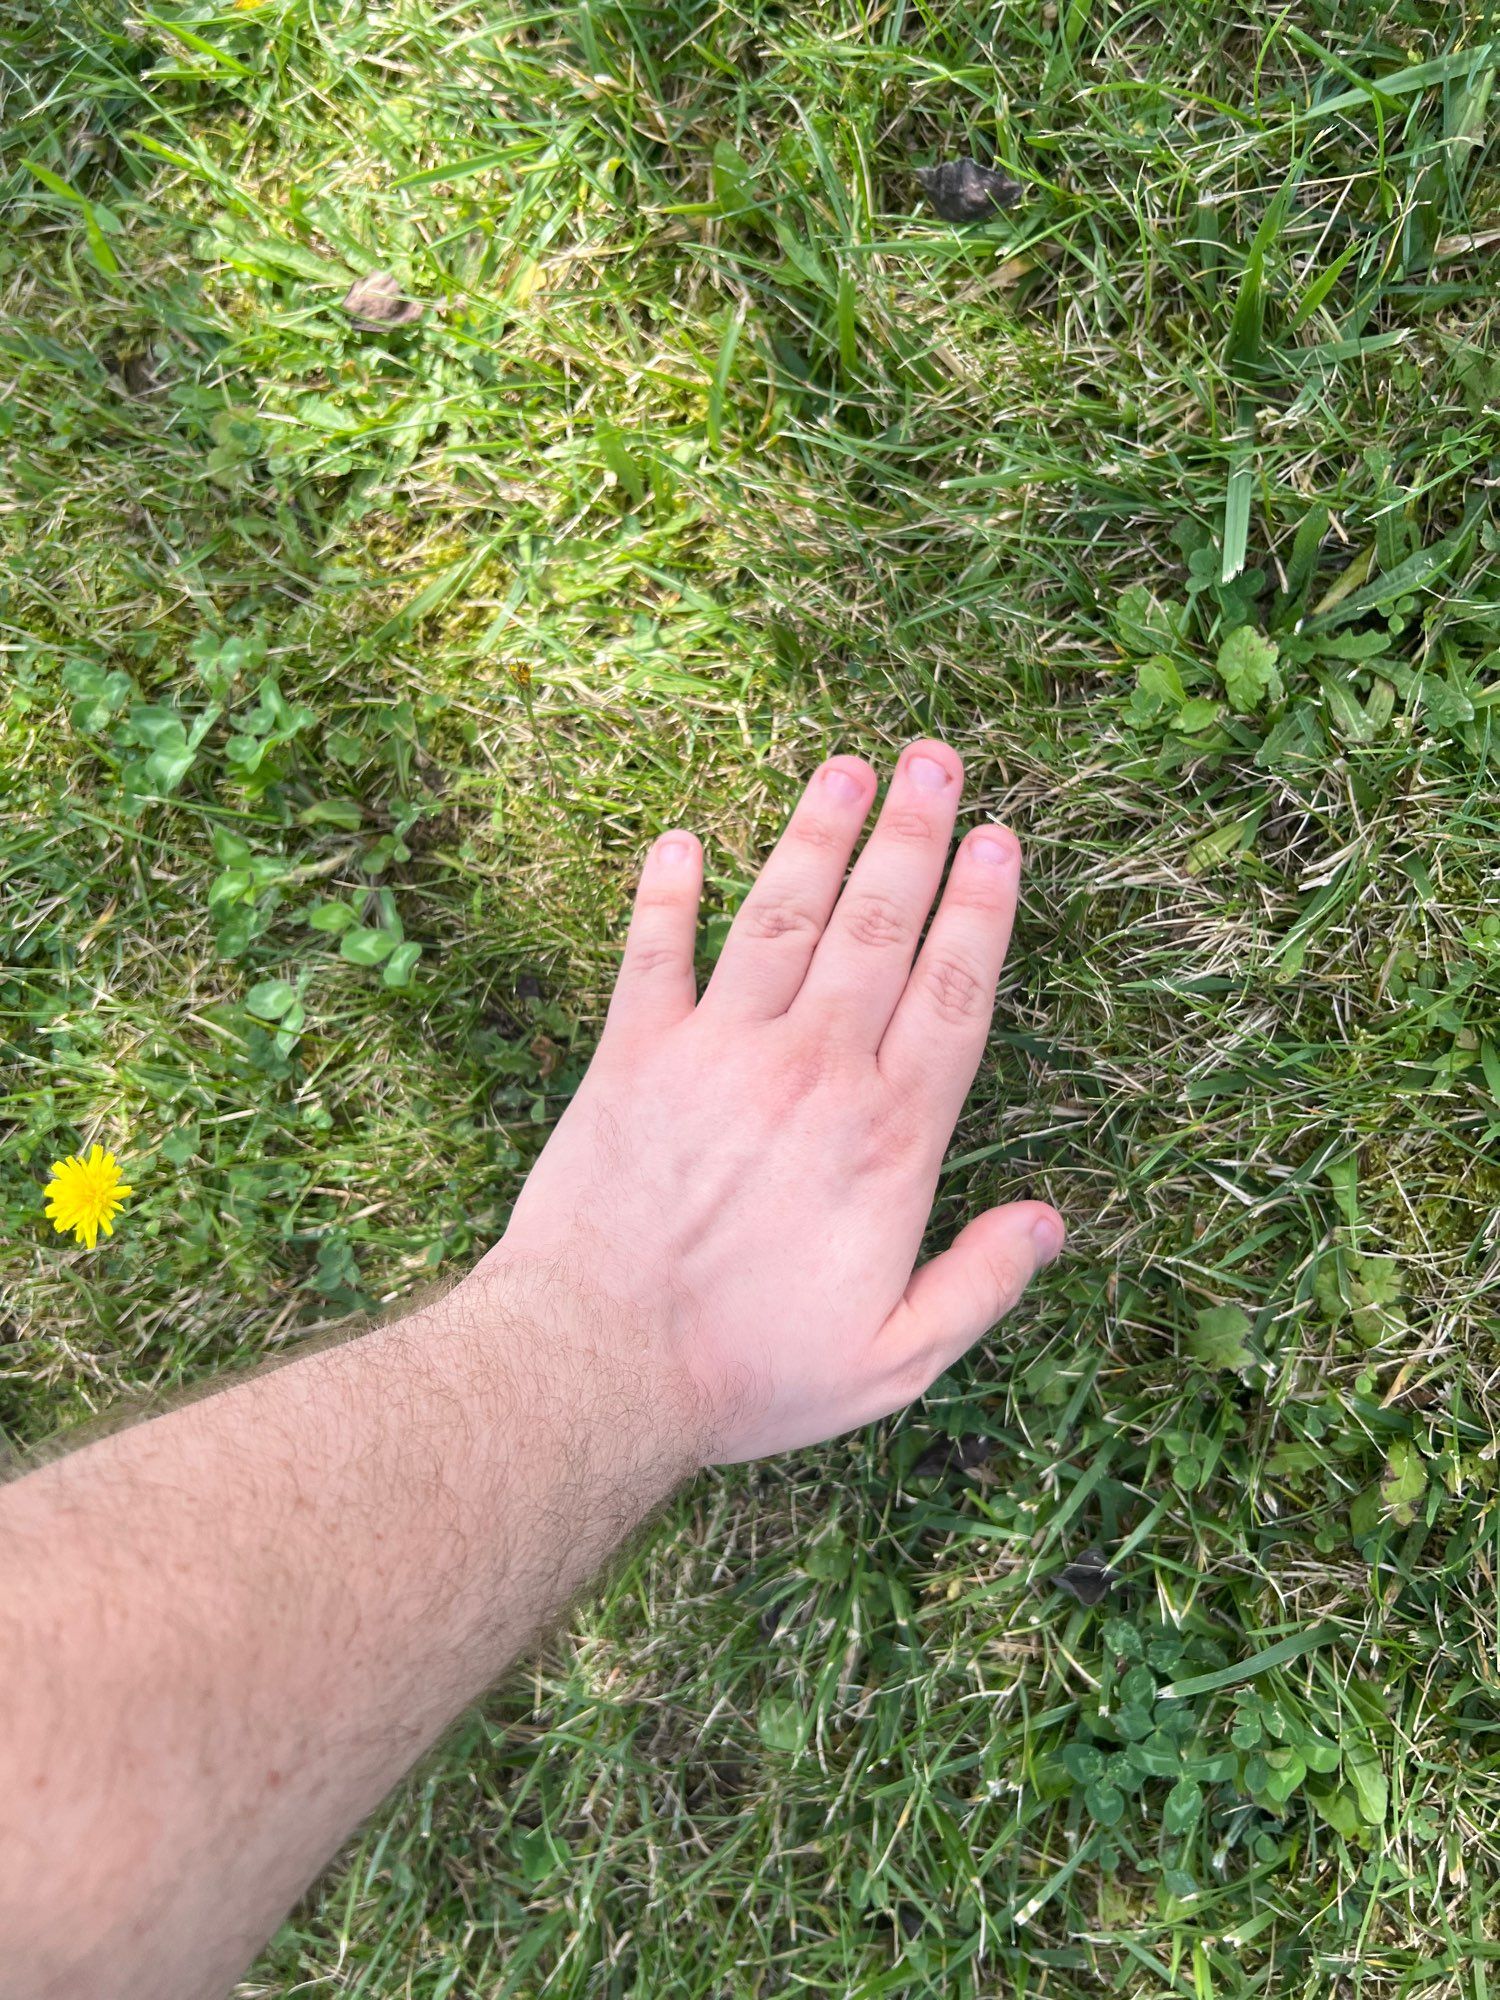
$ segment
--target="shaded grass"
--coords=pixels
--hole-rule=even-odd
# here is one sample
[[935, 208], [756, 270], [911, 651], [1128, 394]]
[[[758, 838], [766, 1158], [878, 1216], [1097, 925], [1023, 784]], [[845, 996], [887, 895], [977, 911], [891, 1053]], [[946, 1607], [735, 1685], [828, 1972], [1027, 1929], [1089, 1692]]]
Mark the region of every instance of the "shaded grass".
[[[992, 1045], [942, 1184], [934, 1244], [983, 1202], [1043, 1191], [1071, 1217], [1074, 1251], [1026, 1310], [908, 1418], [819, 1454], [700, 1483], [541, 1664], [444, 1746], [289, 1925], [246, 1991], [654, 1993], [1484, 1993], [1496, 1820], [1493, 1490], [1500, 923], [1494, 795], [1493, 24], [1479, 7], [1301, 5], [1269, 22], [1199, 9], [581, 7], [477, 13], [265, 5], [153, 15], [12, 9], [3, 34], [3, 553], [7, 1322], [0, 1410], [18, 1444], [134, 1385], [186, 1382], [466, 1261], [492, 1234], [588, 1053], [635, 857], [659, 827], [686, 819], [710, 841], [708, 954], [812, 760], [939, 730], [965, 755], [971, 814], [1009, 818], [1029, 853], [1025, 913]], [[97, 1134], [128, 1158], [140, 1198], [102, 1258], [43, 1236], [45, 1163]], [[918, 212], [909, 167], [971, 146], [1028, 185], [1015, 214], [964, 234]], [[1206, 1674], [1329, 1624], [1330, 1640], [1238, 1689], [1158, 1702], [1182, 1727], [1122, 1737], [1126, 1677]], [[1283, 696], [1240, 715], [1213, 672], [1227, 633], [1248, 623], [1279, 644]], [[428, 305], [417, 327], [357, 330], [337, 304], [352, 277], [380, 267]], [[1092, 1611], [1051, 1585], [1090, 1542], [1112, 1550], [1128, 1584]], [[1200, 1314], [1243, 1314], [1235, 1365], [1217, 1368]], [[1112, 1809], [1109, 1789], [1133, 1740], [1159, 1760]], [[1203, 719], [1140, 694], [1165, 660]], [[933, 1449], [948, 1437], [989, 1441], [977, 1475]], [[249, 1004], [271, 982], [294, 987], [302, 1022]], [[1314, 1736], [1339, 1754], [1274, 1796]], [[403, 986], [382, 983], [400, 939], [423, 947]], [[1175, 1771], [1202, 1794], [1185, 1825], [1168, 1813]]]

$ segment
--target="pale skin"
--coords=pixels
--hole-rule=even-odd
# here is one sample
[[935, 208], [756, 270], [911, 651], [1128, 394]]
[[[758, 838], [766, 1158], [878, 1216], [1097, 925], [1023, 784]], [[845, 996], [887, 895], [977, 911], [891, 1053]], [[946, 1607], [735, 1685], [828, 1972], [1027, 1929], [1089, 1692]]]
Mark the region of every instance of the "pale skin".
[[952, 845], [963, 774], [951, 748], [925, 741], [904, 751], [873, 832], [849, 868], [878, 785], [870, 766], [837, 756], [816, 772], [738, 917], [701, 999], [692, 972], [702, 855], [692, 834], [664, 834], [647, 856], [605, 1033], [586, 1079], [529, 1177], [504, 1238], [448, 1296], [393, 1325], [284, 1365], [75, 1451], [0, 1490], [0, 1980], [6, 1995], [199, 2000], [225, 1991], [338, 1845], [444, 1727], [537, 1637], [630, 1529], [698, 1468], [811, 1444], [901, 1408], [1005, 1314], [1064, 1239], [1055, 1210], [1025, 1201], [979, 1214], [943, 1254], [914, 1269], [944, 1150], [982, 1054], [1014, 913], [1022, 857], [1012, 834], [985, 824]]

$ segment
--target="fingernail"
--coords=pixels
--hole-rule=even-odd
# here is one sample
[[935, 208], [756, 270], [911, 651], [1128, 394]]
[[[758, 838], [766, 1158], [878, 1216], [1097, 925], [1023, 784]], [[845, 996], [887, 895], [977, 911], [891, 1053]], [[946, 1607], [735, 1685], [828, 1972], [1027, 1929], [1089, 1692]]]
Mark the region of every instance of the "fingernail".
[[840, 803], [852, 803], [861, 795], [862, 787], [856, 776], [845, 767], [830, 764], [824, 768], [821, 774], [821, 785], [827, 795]]
[[1018, 844], [1013, 836], [998, 829], [978, 833], [972, 837], [969, 844], [977, 860], [987, 865], [996, 866], [1013, 864], [1018, 858]]
[[692, 850], [690, 842], [682, 837], [668, 835], [659, 841], [655, 850], [657, 860], [667, 865], [680, 865], [690, 857]]
[[1038, 1216], [1032, 1223], [1032, 1232], [1037, 1254], [1042, 1264], [1049, 1264], [1056, 1259], [1062, 1249], [1065, 1236], [1064, 1226], [1058, 1217], [1052, 1214]]
[[929, 791], [939, 791], [950, 783], [952, 774], [946, 765], [925, 754], [916, 754], [909, 759], [906, 768], [910, 779], [917, 788]]

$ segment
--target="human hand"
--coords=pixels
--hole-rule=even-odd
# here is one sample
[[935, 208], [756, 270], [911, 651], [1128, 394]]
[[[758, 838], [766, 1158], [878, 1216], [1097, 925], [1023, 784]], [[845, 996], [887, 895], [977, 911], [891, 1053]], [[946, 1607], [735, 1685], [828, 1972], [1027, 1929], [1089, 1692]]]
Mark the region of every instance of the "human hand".
[[958, 756], [942, 743], [918, 742], [904, 752], [873, 832], [846, 880], [846, 869], [877, 788], [874, 770], [853, 756], [833, 757], [818, 770], [735, 920], [701, 1001], [695, 992], [694, 945], [703, 866], [699, 842], [685, 831], [662, 835], [647, 858], [604, 1035], [584, 1081], [528, 1178], [494, 1261], [542, 1262], [584, 1292], [627, 1303], [671, 1379], [691, 1384], [711, 1461], [730, 1462], [820, 1441], [909, 1403], [1015, 1303], [1037, 1268], [1058, 1255], [1065, 1231], [1055, 1209], [1020, 1201], [975, 1217], [948, 1250], [913, 1272], [946, 1146], [983, 1051], [1015, 909], [1022, 856], [1012, 833], [986, 824], [963, 839], [925, 942], [916, 948], [947, 858], [963, 777]]

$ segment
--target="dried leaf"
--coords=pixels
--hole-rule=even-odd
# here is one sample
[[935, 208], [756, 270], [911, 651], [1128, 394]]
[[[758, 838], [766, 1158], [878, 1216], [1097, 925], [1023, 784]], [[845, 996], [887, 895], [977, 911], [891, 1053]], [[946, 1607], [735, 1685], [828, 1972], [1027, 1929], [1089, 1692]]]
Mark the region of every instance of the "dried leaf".
[[956, 223], [970, 223], [983, 220], [1014, 204], [1022, 192], [1022, 184], [967, 157], [934, 166], [915, 169], [915, 176], [936, 213], [945, 220]]
[[924, 1451], [913, 1466], [911, 1476], [921, 1478], [940, 1477], [951, 1470], [965, 1472], [977, 1470], [986, 1465], [994, 1451], [994, 1440], [980, 1435], [969, 1435], [954, 1439], [941, 1439]]
[[1119, 1575], [1109, 1567], [1102, 1551], [1091, 1546], [1076, 1560], [1066, 1565], [1053, 1580], [1057, 1588], [1073, 1596], [1086, 1607], [1096, 1606], [1120, 1580]]
[[355, 324], [380, 328], [407, 325], [423, 317], [424, 307], [405, 296], [396, 277], [388, 271], [377, 271], [354, 281], [342, 301], [342, 308]]
[[125, 392], [134, 397], [149, 396], [159, 385], [159, 361], [154, 348], [149, 346], [117, 357], [106, 357], [106, 364], [117, 376]]

